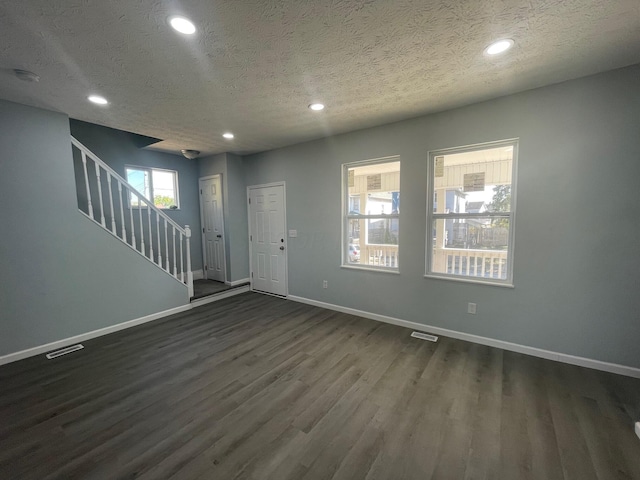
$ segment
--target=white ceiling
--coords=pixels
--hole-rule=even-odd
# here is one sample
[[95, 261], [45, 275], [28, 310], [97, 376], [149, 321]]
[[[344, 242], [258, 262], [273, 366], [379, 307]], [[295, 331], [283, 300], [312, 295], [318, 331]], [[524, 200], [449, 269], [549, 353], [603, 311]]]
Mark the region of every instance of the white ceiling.
[[[193, 0], [25, 0], [1, 2], [0, 9], [0, 98], [64, 112], [70, 117], [165, 140], [152, 147], [176, 152], [185, 147], [208, 153], [226, 152], [249, 153], [434, 112], [640, 62], [640, 0], [351, 0]], [[192, 38], [171, 31], [166, 19], [173, 14], [189, 16], [199, 30]], [[481, 52], [492, 40], [505, 37], [515, 39], [515, 48], [494, 60], [484, 57]], [[29, 69], [42, 77], [39, 83], [24, 83], [12, 75], [13, 68]], [[108, 107], [98, 107], [85, 101], [94, 92], [109, 98]], [[318, 101], [328, 105], [320, 114], [307, 109], [308, 104]], [[225, 130], [236, 134], [232, 142], [220, 137]]]

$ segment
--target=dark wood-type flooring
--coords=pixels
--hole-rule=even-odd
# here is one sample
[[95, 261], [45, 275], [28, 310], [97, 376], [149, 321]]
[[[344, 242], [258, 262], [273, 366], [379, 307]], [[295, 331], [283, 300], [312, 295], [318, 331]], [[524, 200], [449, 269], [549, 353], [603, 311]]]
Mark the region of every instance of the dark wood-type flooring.
[[246, 293], [158, 321], [85, 342], [86, 349], [52, 361], [36, 357], [0, 367], [0, 479], [109, 479], [113, 478], [178, 479], [272, 479], [277, 480], [342, 479], [515, 479], [640, 479], [640, 441], [632, 430], [640, 412], [640, 380], [558, 363], [447, 338], [436, 343], [410, 338], [411, 330], [254, 293]]

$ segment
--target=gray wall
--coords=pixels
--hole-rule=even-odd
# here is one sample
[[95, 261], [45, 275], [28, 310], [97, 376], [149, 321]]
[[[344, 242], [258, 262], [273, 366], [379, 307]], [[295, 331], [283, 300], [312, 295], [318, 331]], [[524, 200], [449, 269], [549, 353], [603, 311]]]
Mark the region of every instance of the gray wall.
[[232, 282], [249, 278], [247, 201], [246, 196], [246, 186], [242, 158], [232, 154], [225, 153], [201, 158], [198, 160], [199, 178], [218, 174], [222, 175], [223, 205], [223, 211], [225, 226], [225, 253], [226, 257], [227, 281]]
[[69, 130], [69, 120], [67, 116], [0, 100], [0, 223], [4, 232], [0, 246], [0, 356], [112, 325], [188, 303], [187, 289], [89, 220], [78, 211]]
[[[286, 180], [288, 229], [298, 229], [298, 238], [289, 239], [289, 288], [290, 294], [408, 320], [588, 358], [640, 367], [640, 296], [638, 292], [640, 233], [637, 211], [640, 171], [640, 66], [635, 66], [428, 116], [245, 157], [246, 185]], [[427, 151], [517, 137], [520, 142], [514, 260], [514, 289], [424, 278], [426, 207], [426, 165]], [[341, 163], [400, 154], [402, 202], [400, 275], [340, 269], [341, 225]], [[478, 315], [466, 315], [466, 302], [477, 302]], [[326, 278], [330, 288], [321, 289]]]
[[249, 264], [248, 217], [246, 187], [246, 182], [243, 161], [241, 157], [231, 154], [227, 154], [227, 184], [229, 217], [226, 225], [229, 232], [230, 246], [230, 256], [231, 280], [236, 281], [249, 278]]
[[[193, 232], [191, 243], [191, 254], [192, 270], [202, 269], [202, 253], [201, 236], [197, 234], [201, 230], [200, 223], [198, 186], [198, 166], [197, 161], [187, 159], [182, 156], [141, 149], [136, 142], [137, 138], [134, 134], [71, 119], [70, 126], [72, 135], [99, 157], [119, 174], [126, 179], [125, 166], [130, 165], [161, 168], [178, 171], [180, 210], [164, 210], [169, 217], [180, 225], [189, 225]], [[81, 187], [79, 195], [86, 195]], [[145, 229], [145, 239], [150, 237]], [[97, 209], [98, 202], [94, 199], [94, 205]], [[155, 223], [151, 228], [155, 232]], [[146, 230], [146, 225], [143, 221], [143, 225]]]

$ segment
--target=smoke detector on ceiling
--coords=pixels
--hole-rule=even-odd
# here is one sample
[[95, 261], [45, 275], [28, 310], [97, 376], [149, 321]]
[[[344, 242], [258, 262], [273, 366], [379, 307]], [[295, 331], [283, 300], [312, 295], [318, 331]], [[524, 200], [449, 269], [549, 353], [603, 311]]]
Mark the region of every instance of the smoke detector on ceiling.
[[185, 158], [190, 159], [192, 160], [196, 158], [200, 155], [200, 151], [195, 150], [183, 149], [182, 148], [181, 152]]
[[33, 72], [25, 70], [19, 69], [14, 69], [13, 71], [17, 78], [23, 81], [28, 82], [39, 82], [40, 78], [38, 75]]

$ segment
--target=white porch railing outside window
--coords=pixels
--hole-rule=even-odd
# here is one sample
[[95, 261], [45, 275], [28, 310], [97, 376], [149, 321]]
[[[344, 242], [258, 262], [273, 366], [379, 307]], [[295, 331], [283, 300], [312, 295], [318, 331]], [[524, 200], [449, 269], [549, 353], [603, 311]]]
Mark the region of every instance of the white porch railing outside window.
[[387, 267], [398, 268], [398, 245], [363, 245], [360, 250], [360, 262], [366, 265]]
[[506, 279], [507, 271], [506, 264], [508, 256], [508, 250], [454, 249], [456, 248], [434, 248], [433, 257], [434, 270], [448, 274], [491, 279]]

